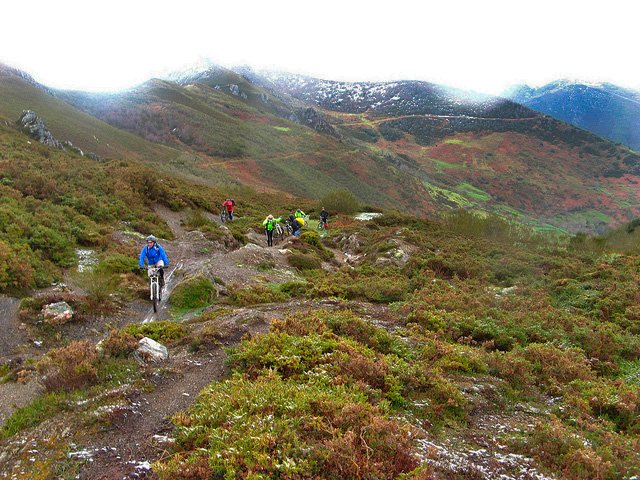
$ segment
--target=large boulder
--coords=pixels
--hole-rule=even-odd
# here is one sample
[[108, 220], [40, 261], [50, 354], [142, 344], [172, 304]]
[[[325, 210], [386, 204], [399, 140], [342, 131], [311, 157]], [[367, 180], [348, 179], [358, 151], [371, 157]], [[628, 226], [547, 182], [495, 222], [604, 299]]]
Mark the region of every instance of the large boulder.
[[74, 312], [70, 305], [63, 301], [50, 304], [44, 306], [42, 312], [45, 323], [52, 325], [60, 325], [69, 322], [73, 318]]
[[140, 340], [136, 353], [143, 359], [153, 362], [157, 362], [167, 360], [169, 356], [167, 348], [160, 343], [148, 337], [145, 337]]

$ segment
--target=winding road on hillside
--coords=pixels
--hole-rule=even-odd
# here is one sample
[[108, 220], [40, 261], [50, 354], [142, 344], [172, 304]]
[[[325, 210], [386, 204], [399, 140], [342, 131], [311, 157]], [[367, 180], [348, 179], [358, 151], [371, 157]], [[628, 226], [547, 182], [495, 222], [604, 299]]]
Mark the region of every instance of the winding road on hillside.
[[504, 121], [511, 122], [528, 121], [540, 119], [540, 116], [526, 117], [503, 118], [501, 117], [481, 117], [462, 115], [447, 115], [425, 114], [414, 114], [412, 115], [405, 115], [389, 117], [369, 119], [357, 122], [351, 122], [335, 124], [339, 127], [344, 126], [351, 126], [364, 125], [379, 124], [392, 121], [410, 118], [443, 119], [449, 120], [452, 119], [477, 120], [488, 121]]

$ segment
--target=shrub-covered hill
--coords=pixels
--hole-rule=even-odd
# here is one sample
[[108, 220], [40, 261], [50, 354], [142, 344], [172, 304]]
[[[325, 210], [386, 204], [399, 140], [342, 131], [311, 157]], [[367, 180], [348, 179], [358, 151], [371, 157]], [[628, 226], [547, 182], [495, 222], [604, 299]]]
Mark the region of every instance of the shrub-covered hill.
[[302, 269], [304, 281], [252, 287], [234, 297], [241, 305], [292, 300], [300, 302], [332, 298], [335, 303], [325, 311], [299, 311], [290, 303], [291, 314], [282, 321], [272, 322], [270, 333], [245, 340], [230, 355], [233, 377], [210, 385], [188, 411], [174, 416], [178, 441], [171, 455], [154, 465], [161, 478], [449, 478], [535, 478], [602, 479], [629, 478], [640, 466], [637, 447], [640, 412], [640, 327], [637, 309], [638, 255], [612, 253], [604, 243], [581, 237], [559, 244], [495, 218], [480, 220], [461, 214], [440, 225], [387, 214], [367, 224], [341, 219], [337, 231], [322, 240], [309, 232], [293, 247], [297, 254], [321, 259], [329, 247], [349, 252], [352, 265], [326, 272], [310, 265]]
[[394, 164], [392, 159], [341, 141], [336, 137], [274, 114], [269, 106], [273, 104], [273, 100], [256, 104], [253, 97], [246, 98], [204, 83], [196, 83], [183, 86], [163, 80], [151, 80], [130, 91], [112, 95], [85, 94], [80, 92], [58, 92], [60, 97], [110, 124], [137, 134], [149, 140], [193, 152], [201, 158], [195, 165], [187, 161], [181, 165], [174, 162], [172, 166], [198, 175], [211, 183], [219, 183], [221, 169], [227, 173], [227, 177], [263, 190], [279, 190], [310, 198], [320, 198], [332, 190], [349, 188], [362, 202], [389, 207], [396, 204], [425, 213], [434, 213], [434, 205], [421, 181]]
[[276, 198], [286, 205], [288, 198], [256, 193], [247, 188], [218, 189], [192, 184], [178, 177], [163, 173], [139, 163], [120, 160], [98, 161], [42, 145], [11, 127], [0, 124], [0, 291], [46, 286], [60, 277], [61, 269], [77, 264], [77, 247], [92, 247], [104, 251], [117, 248], [111, 237], [112, 232], [125, 230], [144, 235], [154, 232], [160, 238], [172, 238], [172, 233], [165, 221], [154, 213], [153, 207], [159, 203], [175, 210], [193, 208], [216, 213], [225, 196], [240, 194], [247, 210], [251, 204], [260, 204], [260, 214], [266, 211]]
[[[155, 80], [117, 96], [59, 92], [60, 97], [113, 125], [135, 132], [150, 140], [190, 148], [214, 158], [208, 164], [223, 166], [229, 173], [247, 183], [281, 189], [316, 198], [337, 187], [348, 187], [367, 203], [384, 206], [398, 205], [420, 214], [430, 213], [436, 208], [471, 208], [489, 211], [538, 225], [549, 225], [574, 231], [601, 231], [609, 225], [619, 225], [639, 215], [636, 183], [640, 158], [635, 152], [501, 98], [473, 98], [464, 93], [422, 82], [340, 83], [285, 75], [274, 80], [251, 71], [242, 71], [243, 76], [215, 67], [178, 79], [179, 83]], [[313, 106], [301, 114], [299, 106], [304, 104]], [[295, 117], [302, 125], [290, 121]]]
[[[619, 248], [621, 231], [607, 239], [546, 236], [493, 217], [482, 218], [461, 212], [436, 223], [389, 211], [368, 223], [332, 214], [331, 229], [322, 236], [308, 230], [279, 249], [267, 249], [247, 228], [258, 228], [265, 211], [291, 209], [277, 197], [248, 195], [247, 215], [234, 224], [234, 233], [255, 245], [212, 255], [212, 271], [219, 272], [229, 257], [236, 267], [242, 251], [256, 256], [255, 267], [244, 261], [245, 283], [223, 285], [216, 297], [211, 280], [194, 276], [173, 290], [174, 321], [130, 325], [116, 331], [107, 325], [113, 317], [102, 318], [102, 353], [96, 353], [91, 343], [68, 342], [65, 328], [52, 327], [58, 347], [37, 362], [37, 373], [46, 376], [50, 391], [13, 415], [0, 432], [0, 445], [16, 463], [6, 470], [90, 476], [102, 467], [122, 479], [124, 469], [152, 461], [154, 476], [179, 479], [240, 478], [314, 478], [413, 479], [524, 478], [613, 479], [630, 477], [640, 466], [638, 439], [640, 411], [640, 331], [637, 290], [639, 258], [637, 244]], [[142, 366], [127, 358], [143, 334], [164, 342], [170, 349], [170, 363]], [[229, 376], [217, 365], [217, 375], [198, 377], [199, 369], [211, 373], [206, 361], [223, 359], [222, 343], [235, 347], [228, 354]], [[23, 301], [22, 317], [35, 324], [42, 302], [38, 298]], [[170, 197], [206, 209], [199, 196], [186, 197], [177, 182]], [[119, 459], [108, 456], [114, 446], [136, 452]], [[197, 399], [181, 395], [188, 390], [192, 396], [195, 377], [204, 388]], [[149, 437], [158, 432], [169, 439], [159, 449]], [[159, 399], [184, 399], [178, 412]], [[21, 439], [40, 454], [30, 463]], [[167, 425], [156, 410], [173, 413], [171, 429]], [[199, 245], [198, 258], [215, 247], [213, 243]], [[257, 261], [269, 251], [279, 262]], [[51, 428], [74, 433], [51, 437]], [[88, 451], [93, 461], [73, 456]], [[190, 231], [204, 227], [193, 222]]]
[[0, 64], [0, 119], [9, 124], [13, 124], [24, 110], [32, 110], [42, 117], [54, 136], [61, 141], [70, 141], [76, 146], [87, 152], [93, 152], [103, 158], [120, 159], [156, 160], [167, 162], [180, 156], [180, 152], [165, 146], [145, 141], [138, 136], [114, 127], [89, 115], [54, 97], [51, 90], [37, 83], [25, 73]]

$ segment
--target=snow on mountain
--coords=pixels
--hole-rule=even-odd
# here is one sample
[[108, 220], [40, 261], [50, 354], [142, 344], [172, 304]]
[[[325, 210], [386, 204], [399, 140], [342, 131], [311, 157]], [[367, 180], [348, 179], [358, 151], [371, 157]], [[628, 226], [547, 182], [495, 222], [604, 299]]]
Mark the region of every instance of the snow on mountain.
[[505, 92], [504, 96], [540, 112], [547, 114], [608, 139], [625, 144], [635, 149], [640, 149], [640, 132], [637, 127], [640, 123], [640, 92], [601, 82], [588, 82], [571, 79], [561, 79], [537, 88], [521, 85], [513, 87]]

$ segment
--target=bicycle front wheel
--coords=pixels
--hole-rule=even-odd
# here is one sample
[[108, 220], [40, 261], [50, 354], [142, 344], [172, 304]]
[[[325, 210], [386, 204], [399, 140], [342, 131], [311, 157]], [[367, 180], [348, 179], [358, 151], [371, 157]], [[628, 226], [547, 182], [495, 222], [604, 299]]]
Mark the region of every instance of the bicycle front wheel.
[[159, 294], [158, 289], [158, 285], [157, 283], [153, 283], [152, 288], [152, 296], [153, 308], [154, 312], [158, 312]]

